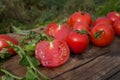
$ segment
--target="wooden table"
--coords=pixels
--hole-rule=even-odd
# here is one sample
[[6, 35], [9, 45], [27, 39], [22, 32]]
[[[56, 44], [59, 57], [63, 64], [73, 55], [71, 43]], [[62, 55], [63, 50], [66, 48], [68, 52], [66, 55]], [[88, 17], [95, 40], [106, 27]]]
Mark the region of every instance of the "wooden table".
[[[47, 76], [53, 80], [120, 80], [120, 39], [119, 37], [115, 37], [115, 40], [108, 46], [103, 48], [94, 46], [93, 44], [90, 44], [86, 51], [82, 54], [81, 55], [77, 55], [71, 54], [71, 56], [67, 63], [57, 68], [51, 69], [40, 66], [39, 70], [45, 74]], [[9, 60], [4, 63], [3, 66], [11, 71], [17, 75], [22, 76], [24, 76], [26, 71], [26, 68], [19, 65], [19, 58], [18, 56], [14, 56]], [[34, 30], [40, 32], [44, 30], [45, 29], [36, 29]], [[11, 35], [18, 39], [20, 37], [17, 35]], [[2, 75], [1, 73], [0, 75]]]

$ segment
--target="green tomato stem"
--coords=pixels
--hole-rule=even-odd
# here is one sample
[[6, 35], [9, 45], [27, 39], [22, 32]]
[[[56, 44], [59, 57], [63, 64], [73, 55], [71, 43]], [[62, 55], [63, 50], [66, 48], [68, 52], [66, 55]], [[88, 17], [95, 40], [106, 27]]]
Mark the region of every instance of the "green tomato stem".
[[73, 32], [77, 32], [79, 34], [90, 34], [89, 31], [88, 31], [84, 29], [80, 30], [76, 30]]
[[30, 73], [33, 73], [31, 74], [37, 77], [37, 80], [42, 80], [38, 77], [37, 73], [35, 74], [32, 69], [33, 68], [27, 67], [27, 71], [28, 69]]
[[26, 56], [26, 58], [28, 61], [31, 67], [32, 69], [33, 67], [33, 70], [38, 72], [40, 74], [38, 75], [42, 75], [40, 76], [46, 80], [50, 80], [36, 68], [35, 67], [32, 63], [29, 56]]
[[12, 74], [8, 71], [4, 69], [1, 69], [2, 72], [18, 80], [22, 79], [24, 77], [19, 77]]
[[[36, 68], [35, 67], [32, 63], [30, 57], [31, 56], [26, 55], [24, 51], [23, 51], [21, 47], [17, 46], [17, 48], [22, 52], [19, 52], [19, 55], [23, 55], [25, 56], [31, 67], [32, 69], [33, 67], [33, 70], [37, 71], [41, 76], [42, 77], [46, 80], [50, 80]], [[22, 57], [23, 57], [24, 56], [22, 56]]]

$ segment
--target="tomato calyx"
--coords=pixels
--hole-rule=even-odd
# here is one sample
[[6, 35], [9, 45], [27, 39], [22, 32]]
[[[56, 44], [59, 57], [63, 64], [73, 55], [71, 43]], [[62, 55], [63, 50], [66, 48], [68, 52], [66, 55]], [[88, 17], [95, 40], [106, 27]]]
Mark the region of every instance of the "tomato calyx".
[[8, 53], [9, 49], [10, 48], [2, 48], [4, 49], [0, 50], [0, 59], [5, 59], [11, 56], [12, 55], [9, 51]]
[[100, 30], [102, 31], [96, 31], [94, 35], [95, 38], [100, 39], [101, 38], [101, 34], [104, 33], [104, 30]]
[[80, 11], [81, 15], [83, 15], [87, 12], [84, 11]]
[[89, 34], [89, 32], [87, 30], [83, 29], [81, 30], [74, 30], [74, 32], [77, 32], [79, 34]]

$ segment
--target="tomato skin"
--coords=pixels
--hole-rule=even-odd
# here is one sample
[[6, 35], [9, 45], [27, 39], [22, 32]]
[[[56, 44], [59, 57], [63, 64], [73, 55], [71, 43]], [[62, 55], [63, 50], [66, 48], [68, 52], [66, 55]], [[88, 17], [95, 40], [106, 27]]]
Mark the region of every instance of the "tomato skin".
[[[1, 34], [0, 37], [0, 50], [4, 49], [2, 48], [10, 47], [10, 46], [6, 41], [6, 40], [11, 42], [16, 45], [18, 45], [18, 41], [15, 39], [5, 34]], [[13, 48], [11, 48], [7, 51], [9, 52], [13, 55], [17, 54], [16, 53]]]
[[82, 13], [84, 12], [77, 12], [73, 13], [68, 19], [67, 22], [71, 27], [77, 22], [84, 21], [85, 22], [90, 26], [92, 22], [92, 18], [90, 14], [86, 12]]
[[[91, 40], [93, 43], [94, 44], [97, 46], [104, 46], [102, 47], [109, 45], [114, 39], [114, 31], [111, 26], [111, 25], [103, 23], [102, 23], [100, 24], [99, 24], [93, 27], [91, 30], [90, 34]], [[95, 36], [96, 32], [101, 32], [99, 38], [96, 38]]]
[[115, 21], [119, 18], [120, 18], [120, 13], [118, 12], [112, 11], [114, 12], [110, 12], [105, 16], [112, 21], [112, 23], [113, 25]]
[[51, 42], [45, 41], [45, 40], [38, 43], [35, 50], [35, 55], [36, 57], [42, 65], [46, 67], [53, 68], [60, 66], [66, 62], [67, 62], [68, 58], [69, 60], [70, 53], [69, 48], [66, 42], [65, 41], [54, 39], [56, 40], [54, 40]]
[[98, 18], [94, 21], [93, 26], [94, 26], [100, 23], [104, 23], [112, 25], [111, 19], [110, 21], [108, 18], [104, 17], [100, 17]]
[[71, 52], [73, 52], [75, 54], [80, 54], [85, 51], [85, 50], [88, 46], [89, 42], [88, 35], [86, 34], [80, 34], [76, 32], [71, 32], [68, 36], [67, 38], [67, 42], [70, 48]]
[[66, 38], [67, 36], [71, 31], [70, 27], [66, 24], [63, 24], [61, 27], [59, 24], [59, 27], [56, 23], [52, 23], [48, 25], [46, 29], [46, 33], [48, 36], [52, 36], [56, 39], [58, 39], [66, 41]]
[[116, 35], [120, 36], [120, 19], [118, 19], [118, 21], [117, 19], [113, 25], [113, 28], [115, 32]]
[[56, 30], [58, 26], [56, 23], [52, 23], [48, 24], [48, 26], [46, 28], [46, 34], [50, 36], [52, 35], [53, 37], [55, 32], [56, 34]]
[[76, 22], [73, 26], [73, 30], [83, 30], [90, 31], [90, 28], [88, 24], [84, 22], [80, 21], [82, 22]]

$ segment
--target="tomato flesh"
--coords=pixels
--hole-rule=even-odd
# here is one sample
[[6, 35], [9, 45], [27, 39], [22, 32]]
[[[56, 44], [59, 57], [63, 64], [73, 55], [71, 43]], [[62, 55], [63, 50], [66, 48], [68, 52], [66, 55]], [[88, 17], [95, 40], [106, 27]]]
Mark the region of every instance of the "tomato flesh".
[[67, 44], [65, 44], [67, 43], [61, 40], [53, 40], [52, 42], [44, 41], [38, 43], [36, 47], [35, 52], [36, 57], [43, 66], [52, 68], [57, 67], [65, 63], [69, 58], [70, 52]]
[[46, 34], [49, 36], [52, 36], [56, 39], [62, 40], [66, 41], [66, 38], [67, 36], [71, 31], [70, 27], [66, 24], [63, 24], [61, 27], [59, 24], [59, 27], [56, 23], [52, 23], [48, 25], [46, 30]]

